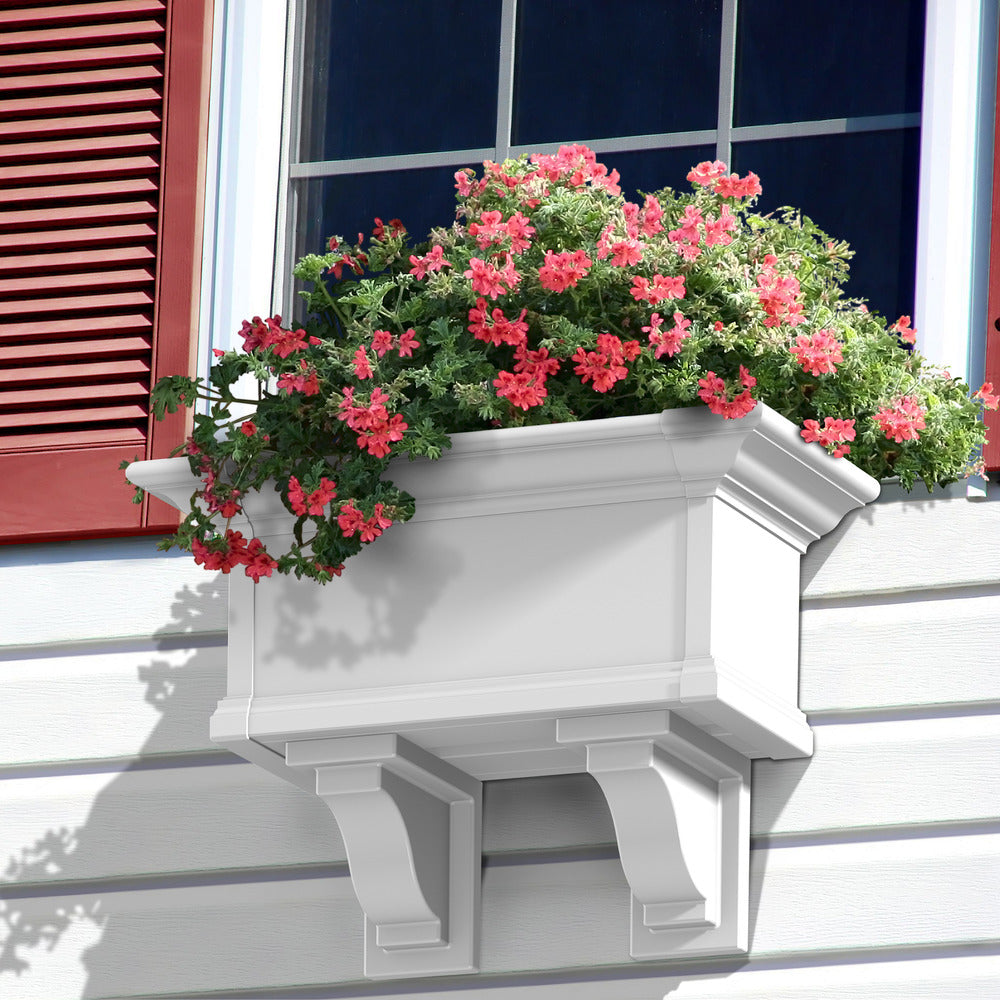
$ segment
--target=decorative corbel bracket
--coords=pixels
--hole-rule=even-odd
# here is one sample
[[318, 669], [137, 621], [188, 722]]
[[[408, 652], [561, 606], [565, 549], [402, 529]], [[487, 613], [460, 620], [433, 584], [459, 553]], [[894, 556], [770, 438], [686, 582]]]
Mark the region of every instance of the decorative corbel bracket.
[[399, 736], [389, 734], [288, 742], [285, 760], [290, 767], [315, 769], [317, 793], [333, 813], [344, 839], [353, 884], [365, 917], [364, 975], [371, 978], [393, 978], [478, 971], [481, 864], [481, 782]]
[[602, 788], [614, 821], [622, 866], [632, 894], [631, 921], [631, 956], [643, 959], [746, 952], [748, 948], [749, 760], [668, 711], [559, 719], [556, 737], [561, 744], [584, 744], [588, 769]]

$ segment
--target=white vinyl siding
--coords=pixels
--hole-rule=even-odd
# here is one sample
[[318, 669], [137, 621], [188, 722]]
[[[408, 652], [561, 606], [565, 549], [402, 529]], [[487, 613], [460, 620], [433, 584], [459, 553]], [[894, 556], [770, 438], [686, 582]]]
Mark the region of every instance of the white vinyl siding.
[[[1000, 868], [1000, 679], [994, 666], [1000, 619], [1000, 552], [978, 540], [1000, 536], [1000, 505], [953, 500], [878, 504], [860, 512], [808, 553], [803, 563], [802, 702], [816, 730], [816, 753], [812, 759], [755, 762], [751, 839], [751, 953], [747, 962], [635, 963], [628, 958], [628, 898], [609, 815], [595, 783], [586, 775], [488, 783], [485, 796], [483, 970], [467, 996], [608, 997], [832, 997], [987, 1000], [1000, 990], [996, 965]], [[106, 542], [34, 548], [30, 565], [18, 548], [0, 552], [0, 593], [10, 609], [0, 670], [5, 723], [0, 732], [0, 854], [7, 865], [0, 893], [0, 980], [5, 998], [159, 996], [316, 986], [332, 996], [378, 996], [361, 978], [361, 920], [336, 825], [322, 803], [210, 745], [207, 720], [225, 686], [224, 581], [136, 540], [125, 553]], [[434, 996], [433, 981], [392, 985], [405, 996]]]

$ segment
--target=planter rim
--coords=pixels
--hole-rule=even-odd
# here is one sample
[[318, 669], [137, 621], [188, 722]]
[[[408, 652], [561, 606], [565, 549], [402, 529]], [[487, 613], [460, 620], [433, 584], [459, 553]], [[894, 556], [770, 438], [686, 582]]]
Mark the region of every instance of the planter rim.
[[[454, 433], [451, 447], [438, 461], [394, 459], [387, 476], [417, 499], [416, 520], [486, 515], [513, 511], [671, 497], [715, 496], [743, 511], [801, 551], [838, 524], [847, 512], [878, 497], [880, 484], [848, 461], [831, 457], [819, 446], [803, 442], [797, 426], [761, 402], [746, 417], [729, 421], [699, 406], [651, 414], [566, 423]], [[197, 481], [185, 457], [133, 463], [125, 473], [132, 482], [181, 510], [185, 510]], [[244, 497], [246, 513], [262, 534], [287, 531], [295, 516], [287, 511], [276, 490]], [[559, 462], [552, 462], [549, 452], [560, 450]]]

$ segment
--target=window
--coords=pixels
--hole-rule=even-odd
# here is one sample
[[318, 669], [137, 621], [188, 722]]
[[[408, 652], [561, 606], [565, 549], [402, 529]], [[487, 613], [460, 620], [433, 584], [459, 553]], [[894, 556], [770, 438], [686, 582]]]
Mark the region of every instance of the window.
[[416, 239], [453, 216], [453, 173], [460, 167], [583, 141], [620, 172], [626, 195], [667, 185], [686, 188], [686, 170], [700, 160], [721, 158], [741, 173], [752, 169], [764, 179], [763, 212], [791, 203], [858, 250], [849, 290], [890, 317], [913, 312], [925, 8], [913, 0], [846, 0], [834, 5], [804, 5], [791, 0], [634, 0], [585, 7], [537, 0], [438, 0], [430, 6], [390, 0], [374, 5], [351, 0], [301, 0], [297, 65], [306, 67], [296, 94], [289, 161], [291, 245], [295, 254], [319, 251], [328, 235], [370, 232], [373, 216], [401, 217]]
[[183, 415], [153, 427], [147, 395], [158, 374], [190, 371], [197, 326], [197, 277], [200, 271], [200, 234], [211, 0], [116, 0], [60, 5], [36, 1], [5, 5], [0, 15], [0, 102], [5, 142], [0, 153], [5, 179], [0, 216], [0, 480], [3, 484], [2, 541], [19, 541], [162, 531], [176, 524], [176, 513], [154, 500], [135, 507], [117, 464], [121, 459], [165, 457], [184, 437]]

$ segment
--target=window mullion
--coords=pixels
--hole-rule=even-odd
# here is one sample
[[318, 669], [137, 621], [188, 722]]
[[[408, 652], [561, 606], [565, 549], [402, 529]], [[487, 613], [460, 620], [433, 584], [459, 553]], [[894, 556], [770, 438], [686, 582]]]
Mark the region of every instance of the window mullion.
[[510, 156], [511, 142], [516, 16], [517, 0], [502, 0], [501, 14], [497, 101], [495, 161], [501, 162]]
[[728, 164], [731, 162], [731, 150], [734, 92], [735, 59], [738, 0], [723, 0], [720, 46], [719, 79], [719, 94], [716, 141], [716, 158]]

